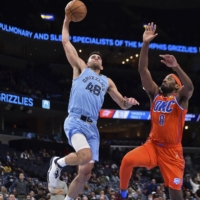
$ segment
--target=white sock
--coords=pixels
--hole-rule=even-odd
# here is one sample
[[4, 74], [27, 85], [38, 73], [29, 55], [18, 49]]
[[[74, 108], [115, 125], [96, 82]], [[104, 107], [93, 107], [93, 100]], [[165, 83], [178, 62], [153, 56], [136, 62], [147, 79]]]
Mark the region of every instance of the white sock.
[[67, 195], [65, 198], [65, 200], [75, 200], [71, 198]]
[[57, 160], [58, 166], [59, 164], [62, 168], [63, 167], [67, 165], [65, 161], [65, 157], [61, 158]]

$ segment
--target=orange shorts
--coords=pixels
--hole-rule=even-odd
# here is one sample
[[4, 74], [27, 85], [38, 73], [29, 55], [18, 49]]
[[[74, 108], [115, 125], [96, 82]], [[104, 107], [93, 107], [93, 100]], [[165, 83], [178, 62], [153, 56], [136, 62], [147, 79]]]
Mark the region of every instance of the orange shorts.
[[138, 151], [138, 155], [142, 155], [143, 159], [142, 163], [140, 164], [144, 165], [140, 167], [145, 167], [149, 169], [153, 168], [154, 167], [159, 166], [162, 175], [164, 180], [165, 186], [167, 186], [173, 189], [177, 190], [181, 190], [182, 185], [183, 181], [183, 177], [185, 162], [183, 158], [183, 153], [181, 144], [175, 146], [167, 147], [161, 144], [157, 144], [153, 143], [152, 142], [151, 140], [147, 140], [147, 142], [143, 145], [133, 150], [136, 156]]

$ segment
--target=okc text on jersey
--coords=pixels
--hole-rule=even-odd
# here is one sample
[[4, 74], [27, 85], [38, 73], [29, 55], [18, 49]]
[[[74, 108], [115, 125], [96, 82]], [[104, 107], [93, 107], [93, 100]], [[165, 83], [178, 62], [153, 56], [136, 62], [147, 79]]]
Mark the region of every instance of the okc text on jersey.
[[157, 100], [155, 103], [153, 110], [155, 112], [161, 112], [168, 113], [172, 112], [173, 108], [172, 105], [175, 104], [175, 100], [171, 100], [167, 101]]

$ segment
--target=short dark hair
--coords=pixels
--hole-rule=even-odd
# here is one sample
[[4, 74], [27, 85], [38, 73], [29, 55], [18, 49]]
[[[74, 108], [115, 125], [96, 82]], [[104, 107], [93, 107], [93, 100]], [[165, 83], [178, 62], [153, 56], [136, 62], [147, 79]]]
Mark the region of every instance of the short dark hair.
[[90, 56], [94, 55], [92, 54], [96, 54], [99, 55], [102, 59], [102, 56], [100, 52], [98, 51], [94, 51], [92, 52], [91, 52], [88, 59], [90, 58]]

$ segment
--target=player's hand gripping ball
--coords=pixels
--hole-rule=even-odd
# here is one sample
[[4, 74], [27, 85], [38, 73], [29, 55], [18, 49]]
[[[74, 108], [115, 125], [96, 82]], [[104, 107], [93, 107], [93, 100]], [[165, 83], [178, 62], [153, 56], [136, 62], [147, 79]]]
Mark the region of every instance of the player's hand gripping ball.
[[65, 12], [66, 14], [68, 19], [74, 22], [78, 22], [83, 20], [87, 14], [87, 9], [85, 5], [82, 1], [78, 0], [72, 0], [74, 1], [70, 1], [65, 8]]

